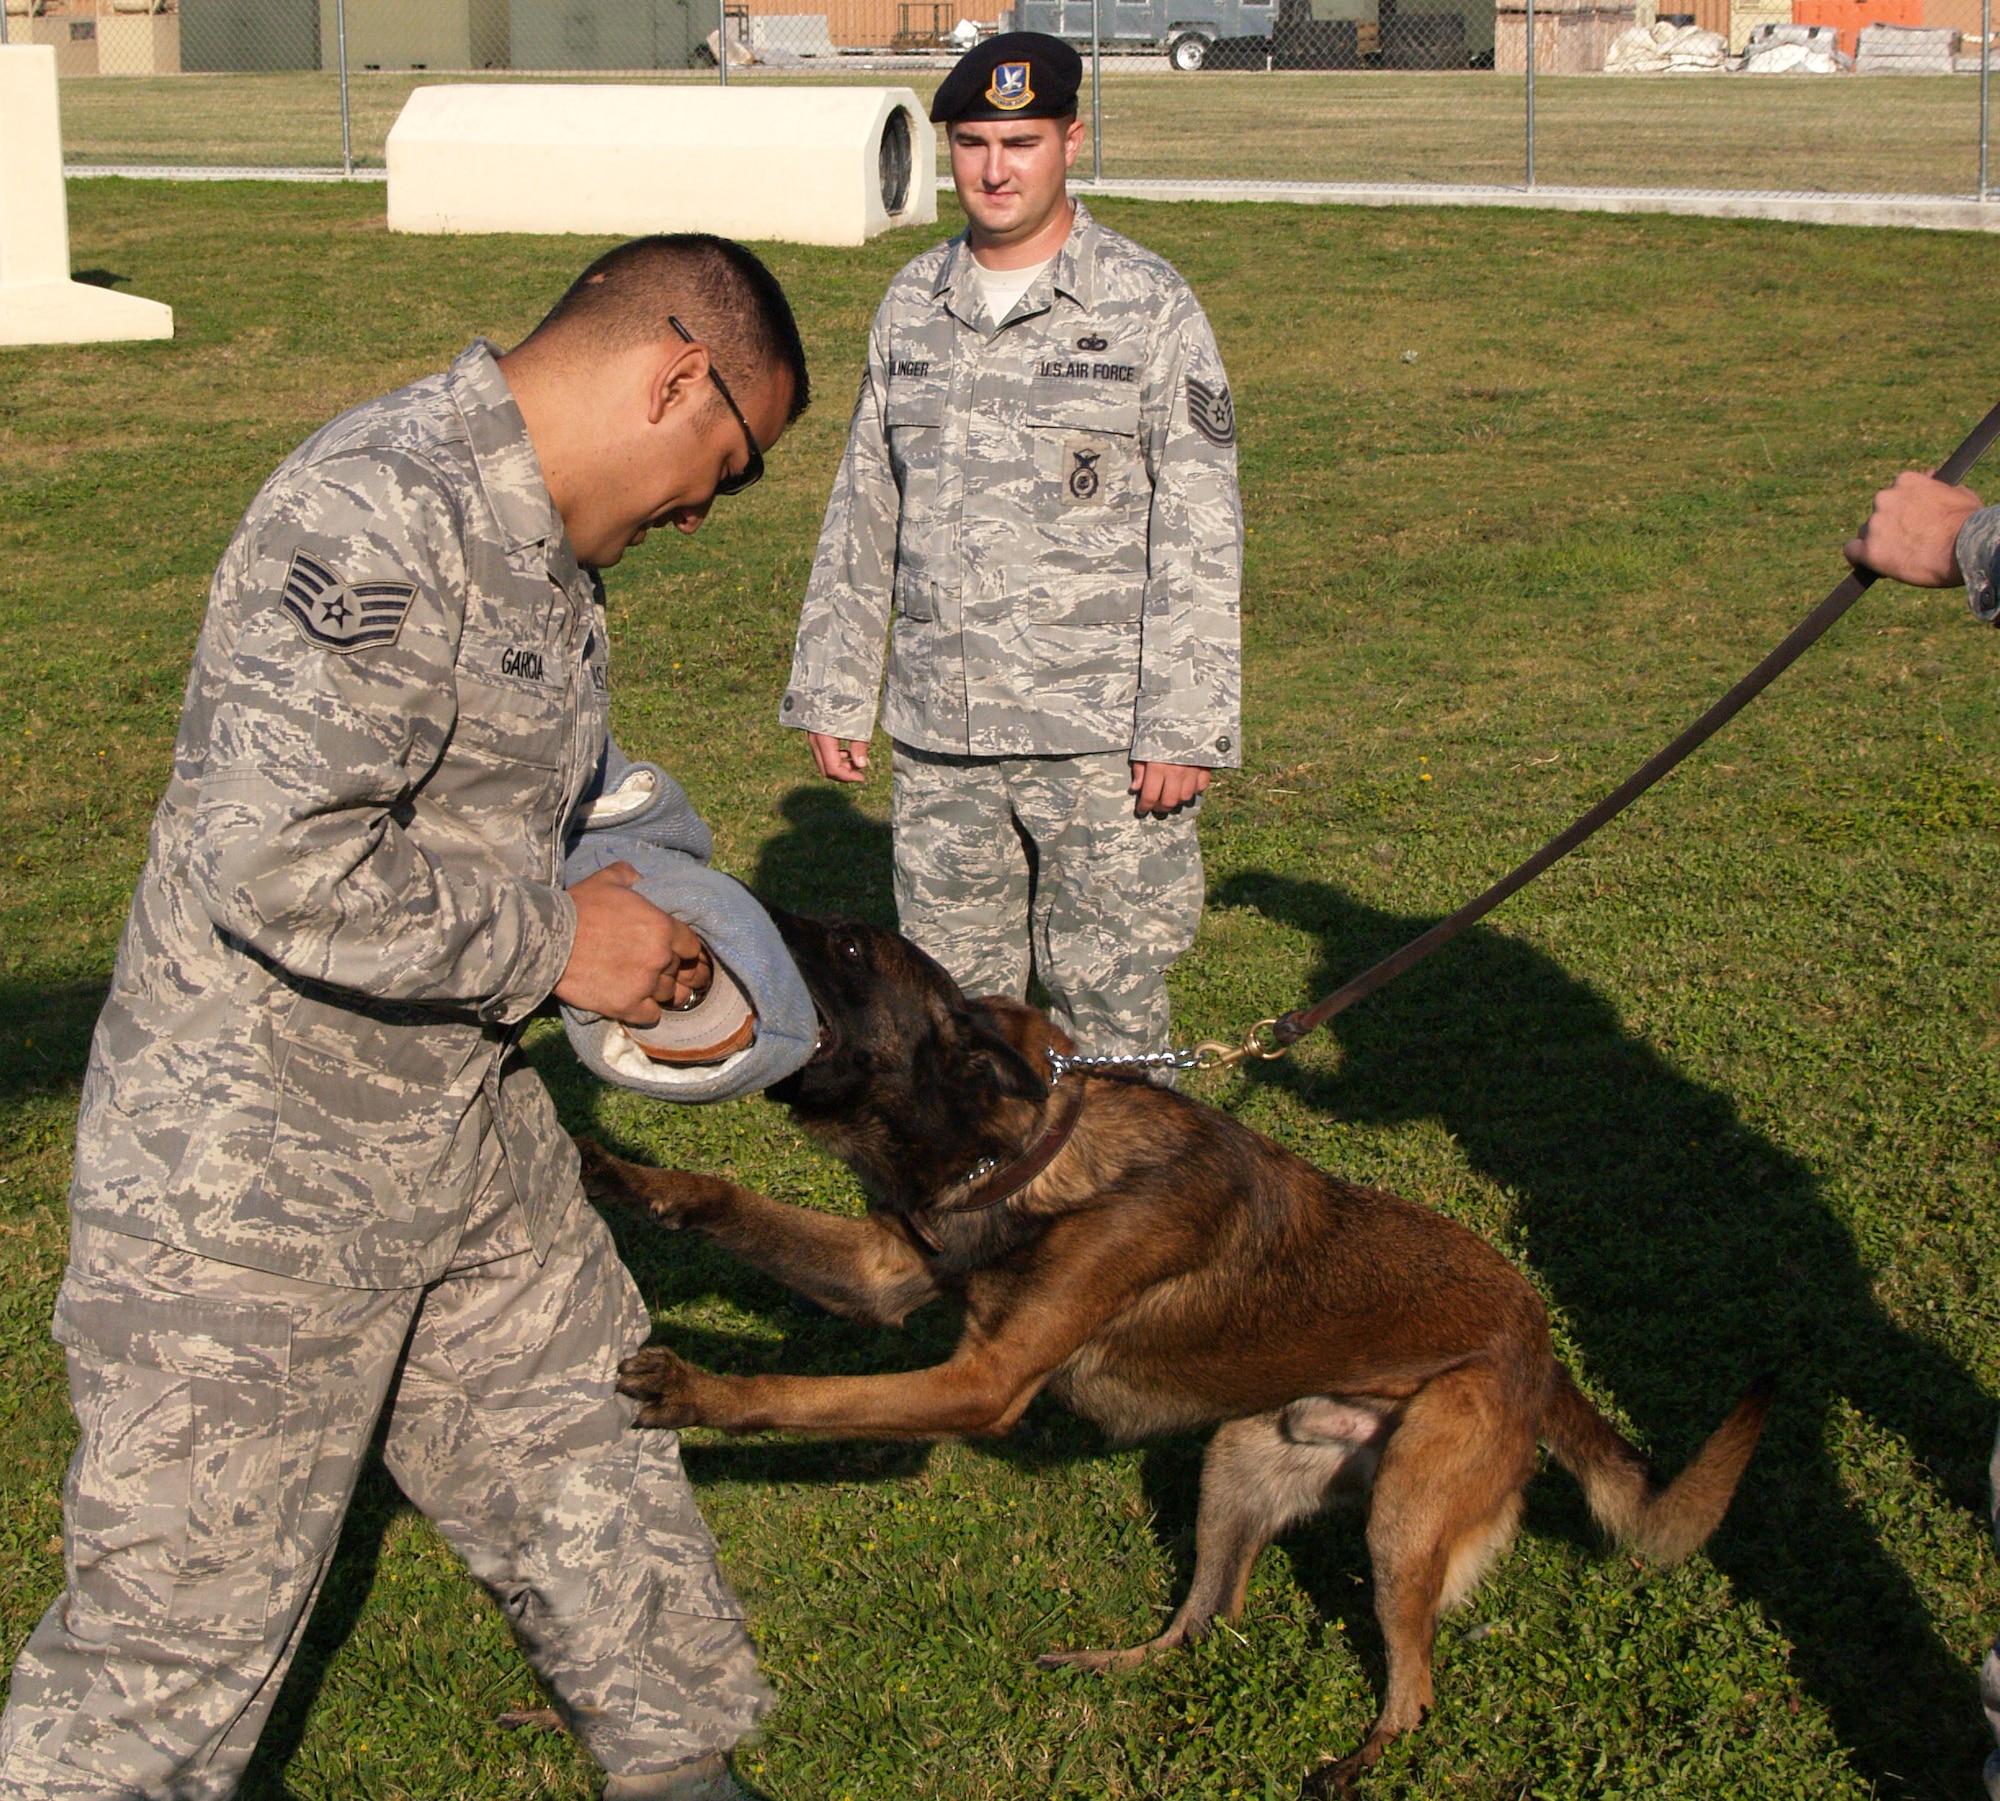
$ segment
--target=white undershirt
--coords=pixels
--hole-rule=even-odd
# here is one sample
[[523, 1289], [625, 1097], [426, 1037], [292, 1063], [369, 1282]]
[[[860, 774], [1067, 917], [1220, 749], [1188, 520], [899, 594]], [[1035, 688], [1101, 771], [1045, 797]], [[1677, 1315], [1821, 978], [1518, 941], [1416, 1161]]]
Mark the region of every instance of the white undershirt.
[[973, 260], [976, 284], [981, 295], [991, 324], [997, 328], [1037, 279], [1056, 260], [1053, 256], [1038, 263], [1014, 269], [991, 269]]

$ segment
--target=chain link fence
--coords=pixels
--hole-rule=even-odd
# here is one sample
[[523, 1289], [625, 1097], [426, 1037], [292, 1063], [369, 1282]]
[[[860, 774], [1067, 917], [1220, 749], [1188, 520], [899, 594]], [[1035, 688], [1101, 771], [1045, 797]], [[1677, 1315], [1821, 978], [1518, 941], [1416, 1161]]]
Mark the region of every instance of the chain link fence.
[[413, 86], [439, 79], [604, 79], [670, 82], [896, 82], [927, 96], [961, 50], [998, 28], [1046, 29], [1102, 51], [1082, 102], [1097, 134], [1082, 167], [1112, 180], [1551, 186], [1987, 197], [1991, 0], [1689, 0], [1694, 12], [1658, 13], [1654, 0], [1019, 0], [1003, 11], [994, 0], [1, 0], [8, 39], [53, 44], [62, 81], [66, 154], [71, 164], [379, 169], [385, 135]]

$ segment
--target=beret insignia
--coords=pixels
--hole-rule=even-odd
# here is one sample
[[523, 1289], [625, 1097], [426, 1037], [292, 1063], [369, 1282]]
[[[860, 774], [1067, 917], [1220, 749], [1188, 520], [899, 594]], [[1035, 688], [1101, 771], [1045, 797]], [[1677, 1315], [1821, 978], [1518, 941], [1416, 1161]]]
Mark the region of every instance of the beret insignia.
[[1217, 447], [1227, 447], [1236, 441], [1232, 398], [1226, 385], [1211, 388], [1191, 377], [1186, 382], [1189, 419], [1195, 430]]
[[1030, 82], [1030, 63], [1024, 61], [999, 63], [994, 69], [985, 97], [990, 104], [1003, 111], [1017, 111], [1033, 103], [1035, 95]]
[[379, 581], [347, 584], [324, 563], [299, 550], [293, 556], [283, 588], [283, 606], [307, 641], [320, 649], [342, 654], [395, 642], [417, 590], [413, 584]]

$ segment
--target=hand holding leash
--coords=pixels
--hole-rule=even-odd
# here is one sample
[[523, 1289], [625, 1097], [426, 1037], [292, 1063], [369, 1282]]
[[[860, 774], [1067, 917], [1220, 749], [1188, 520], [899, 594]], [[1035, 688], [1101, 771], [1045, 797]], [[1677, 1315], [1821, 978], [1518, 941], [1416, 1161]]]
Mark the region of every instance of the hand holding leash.
[[1174, 1053], [1177, 1067], [1203, 1070], [1229, 1067], [1250, 1058], [1270, 1061], [1461, 934], [1606, 825], [1729, 722], [1842, 617], [1880, 575], [1928, 586], [1952, 586], [1962, 579], [1953, 548], [1959, 527], [1981, 503], [1978, 496], [1958, 484], [2000, 434], [2000, 406], [1995, 406], [1930, 478], [1908, 472], [1877, 494], [1870, 520], [1844, 550], [1854, 569], [1775, 649], [1671, 743], [1534, 855], [1462, 908], [1311, 1007], [1258, 1022], [1238, 1046], [1208, 1040], [1190, 1053]]

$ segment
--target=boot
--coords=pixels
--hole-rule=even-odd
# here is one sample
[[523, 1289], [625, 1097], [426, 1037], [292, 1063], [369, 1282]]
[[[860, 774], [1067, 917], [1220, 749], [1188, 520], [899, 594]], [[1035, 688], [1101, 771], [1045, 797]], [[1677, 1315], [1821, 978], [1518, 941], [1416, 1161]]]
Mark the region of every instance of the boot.
[[711, 1754], [658, 1772], [639, 1776], [610, 1776], [603, 1791], [603, 1801], [769, 1801], [736, 1781], [721, 1754]]

